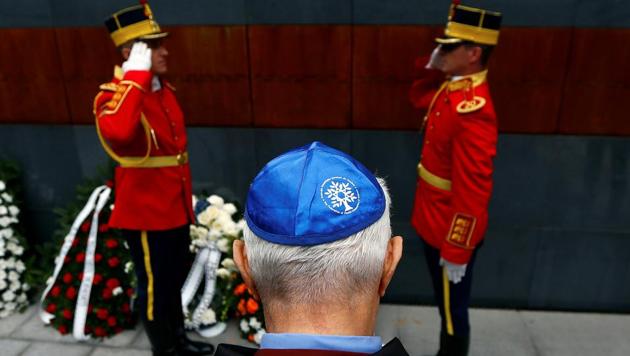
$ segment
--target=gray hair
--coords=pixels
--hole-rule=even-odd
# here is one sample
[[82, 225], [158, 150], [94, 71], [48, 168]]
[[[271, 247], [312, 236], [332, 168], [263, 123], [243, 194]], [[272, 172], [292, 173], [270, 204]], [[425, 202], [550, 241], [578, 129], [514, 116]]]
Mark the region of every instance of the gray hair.
[[246, 251], [253, 280], [264, 303], [274, 302], [287, 303], [299, 302], [314, 305], [327, 302], [348, 300], [357, 294], [365, 294], [378, 288], [388, 243], [391, 237], [390, 212], [391, 200], [384, 180], [378, 177], [378, 182], [383, 190], [386, 200], [385, 209], [380, 219], [366, 228], [344, 239], [320, 245], [308, 246], [289, 246], [270, 243], [256, 236], [246, 224], [243, 231]]

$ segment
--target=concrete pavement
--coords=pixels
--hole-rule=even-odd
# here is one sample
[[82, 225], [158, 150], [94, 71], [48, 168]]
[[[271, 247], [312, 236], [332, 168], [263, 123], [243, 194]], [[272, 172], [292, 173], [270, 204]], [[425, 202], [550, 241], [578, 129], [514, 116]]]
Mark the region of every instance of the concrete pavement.
[[[484, 309], [472, 309], [471, 313], [472, 335], [470, 356], [599, 356], [603, 355], [618, 356], [630, 356], [630, 315], [524, 311]], [[62, 336], [52, 328], [44, 326], [37, 315], [35, 306], [25, 312], [0, 320], [0, 355], [5, 356], [128, 356], [150, 356], [149, 343], [141, 327], [120, 334], [104, 341], [77, 342], [70, 336]], [[437, 350], [439, 317], [436, 308], [426, 306], [383, 305], [378, 317], [377, 332], [386, 342], [393, 337], [399, 337], [411, 355], [416, 356], [434, 355]], [[252, 346], [240, 338], [236, 323], [231, 323], [225, 333], [208, 341], [214, 344], [226, 342]], [[193, 334], [191, 338], [203, 339]]]

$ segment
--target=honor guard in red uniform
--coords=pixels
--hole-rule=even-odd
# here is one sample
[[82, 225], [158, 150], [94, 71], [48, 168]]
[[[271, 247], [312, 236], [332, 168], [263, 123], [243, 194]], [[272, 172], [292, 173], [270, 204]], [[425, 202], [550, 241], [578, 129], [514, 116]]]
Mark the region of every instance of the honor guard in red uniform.
[[429, 60], [419, 60], [417, 64], [422, 65], [420, 77], [413, 84], [410, 95], [414, 106], [427, 111], [423, 123], [424, 139], [420, 161], [417, 167], [418, 176], [412, 223], [425, 244], [425, 254], [442, 320], [439, 355], [467, 355], [470, 339], [468, 311], [475, 254], [482, 243], [488, 222], [488, 206], [492, 189], [493, 159], [496, 153], [497, 133], [497, 121], [487, 81], [487, 62], [491, 51], [498, 41], [501, 14], [452, 3], [444, 36], [436, 39], [437, 45]]
[[174, 87], [161, 77], [167, 72], [167, 51], [161, 42], [169, 34], [161, 31], [146, 1], [114, 13], [105, 23], [112, 39], [125, 61], [121, 67], [116, 67], [112, 81], [101, 85], [100, 91], [93, 102], [97, 133], [106, 152], [119, 164], [115, 172], [115, 202], [109, 225], [122, 230], [129, 244], [138, 280], [137, 302], [154, 355], [204, 355], [213, 353], [212, 345], [190, 341], [185, 335], [180, 292], [191, 263], [189, 227], [193, 220], [190, 171], [188, 161], [186, 129], [182, 112], [176, 100]]

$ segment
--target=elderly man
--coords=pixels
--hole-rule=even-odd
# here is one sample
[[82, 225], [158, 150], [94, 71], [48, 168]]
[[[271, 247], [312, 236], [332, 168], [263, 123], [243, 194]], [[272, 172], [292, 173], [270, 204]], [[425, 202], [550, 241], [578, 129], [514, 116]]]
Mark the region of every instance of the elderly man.
[[109, 222], [110, 226], [121, 229], [128, 242], [134, 262], [138, 283], [137, 293], [139, 309], [154, 355], [207, 355], [214, 351], [212, 345], [187, 340], [184, 328], [180, 290], [188, 272], [192, 257], [189, 250], [189, 225], [193, 220], [190, 171], [188, 161], [186, 132], [183, 115], [175, 97], [174, 88], [162, 78], [168, 71], [167, 61], [168, 53], [162, 42], [168, 33], [161, 31], [146, 0], [140, 4], [118, 11], [106, 20], [105, 24], [114, 43], [125, 60], [121, 68], [116, 67], [113, 81], [100, 86], [101, 90], [94, 100], [97, 133], [106, 152], [119, 163], [115, 175], [115, 206]]
[[[464, 356], [468, 354], [470, 335], [468, 311], [476, 252], [482, 243], [488, 222], [488, 206], [492, 189], [493, 159], [496, 153], [497, 135], [497, 121], [486, 78], [488, 57], [498, 40], [501, 15], [495, 12], [464, 6], [453, 2], [444, 36], [436, 39], [438, 43], [420, 79], [412, 86], [411, 97], [415, 106], [426, 110], [423, 126], [425, 132], [421, 158], [418, 168], [418, 177], [412, 224], [425, 243], [425, 254], [441, 316], [440, 356]], [[434, 82], [440, 77], [447, 76], [442, 82]]]
[[397, 338], [382, 347], [381, 338], [374, 335], [375, 323], [380, 299], [384, 294], [402, 254], [402, 240], [401, 236], [391, 237], [389, 209], [390, 202], [384, 181], [376, 179], [363, 165], [348, 155], [318, 142], [290, 151], [270, 161], [255, 178], [249, 190], [245, 211], [244, 241], [234, 241], [234, 258], [248, 287], [262, 301], [268, 333], [263, 336], [260, 350], [220, 344], [215, 355], [408, 355]]

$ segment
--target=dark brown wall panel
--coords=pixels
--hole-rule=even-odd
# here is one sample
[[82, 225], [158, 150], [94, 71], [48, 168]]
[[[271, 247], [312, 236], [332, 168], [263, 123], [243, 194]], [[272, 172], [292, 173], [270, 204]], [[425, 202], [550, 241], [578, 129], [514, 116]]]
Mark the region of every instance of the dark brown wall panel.
[[55, 39], [55, 33], [53, 29], [1, 29], [0, 34], [0, 122], [9, 123], [70, 123], [69, 118], [63, 79]]
[[177, 96], [185, 114], [187, 123], [191, 125], [212, 126], [247, 126], [252, 124], [252, 113], [250, 96], [246, 34], [246, 26], [191, 26], [167, 28], [171, 35], [165, 43], [169, 53], [169, 73], [168, 77], [177, 88]]
[[421, 122], [421, 114], [413, 108], [409, 101], [408, 96], [409, 89], [414, 79], [414, 61], [418, 56], [430, 54], [434, 46], [433, 40], [440, 32], [441, 28], [435, 27], [407, 26], [355, 26], [353, 30], [354, 45], [353, 56], [353, 127], [358, 128], [381, 129], [419, 129]]
[[499, 121], [500, 132], [541, 133], [555, 133], [560, 109], [564, 78], [566, 74], [567, 58], [571, 40], [571, 29], [563, 28], [546, 28], [542, 29], [524, 28], [507, 28], [502, 30], [499, 41], [490, 62], [489, 79], [491, 90]]
[[315, 25], [290, 26], [250, 26], [249, 34], [254, 120], [255, 126], [280, 127], [300, 127], [345, 128], [350, 127], [351, 115], [350, 100], [351, 90], [350, 75], [351, 59], [351, 26]]
[[55, 28], [59, 51], [59, 56], [61, 63], [64, 83], [67, 91], [67, 98], [71, 120], [75, 124], [93, 124], [94, 120], [92, 111], [93, 100], [99, 90], [99, 85], [112, 79], [114, 66], [122, 61], [122, 57], [115, 48], [106, 30], [102, 28]]
[[570, 55], [569, 70], [566, 82], [562, 111], [560, 118], [559, 133], [586, 134], [630, 135], [630, 117], [628, 109], [628, 103], [630, 99], [630, 72], [628, 68], [630, 64], [630, 29], [575, 29], [573, 45]]

